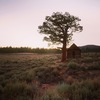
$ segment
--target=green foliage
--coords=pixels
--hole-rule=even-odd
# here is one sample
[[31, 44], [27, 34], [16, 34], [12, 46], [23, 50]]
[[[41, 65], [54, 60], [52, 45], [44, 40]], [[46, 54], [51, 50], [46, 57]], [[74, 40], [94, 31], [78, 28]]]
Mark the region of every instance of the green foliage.
[[89, 64], [84, 64], [80, 65], [80, 69], [83, 70], [100, 70], [100, 62], [99, 61], [97, 62], [93, 62]]
[[63, 98], [57, 95], [55, 90], [47, 90], [41, 98], [41, 100], [65, 100]]
[[17, 48], [19, 47], [1, 47], [0, 49], [0, 53], [38, 53], [42, 54], [53, 53], [61, 53], [61, 50], [57, 49], [51, 49], [39, 48], [35, 48], [23, 47]]
[[[73, 100], [99, 100], [100, 98], [99, 93], [100, 95], [100, 79], [99, 75], [100, 65], [100, 55], [99, 53], [95, 54], [88, 53], [89, 54], [82, 54], [82, 58], [78, 59], [68, 59], [67, 62], [64, 63], [60, 62], [60, 57], [62, 57], [58, 54], [52, 54], [48, 55], [48, 54], [43, 55], [39, 54], [15, 54], [1, 54], [0, 57], [0, 100], [47, 100], [51, 99], [52, 100], [68, 100], [66, 99]], [[49, 88], [42, 89], [42, 84], [48, 84], [52, 85], [53, 83], [53, 88], [49, 87]], [[90, 79], [91, 80], [86, 80], [86, 79]], [[94, 54], [96, 57], [95, 59]]]
[[86, 80], [88, 81], [84, 81], [79, 83], [80, 82], [76, 83], [72, 84], [73, 85], [69, 85], [65, 83], [63, 83], [61, 84], [56, 87], [57, 92], [60, 97], [64, 97], [65, 99], [66, 100], [66, 99], [73, 100], [99, 100], [100, 98], [100, 94], [99, 96], [100, 90], [100, 86], [99, 82], [92, 81]]
[[28, 82], [26, 83], [31, 83], [34, 79], [35, 75], [34, 77], [34, 71], [29, 71], [25, 73], [24, 72], [21, 76], [20, 74], [19, 80], [24, 81]]
[[77, 22], [81, 21], [79, 18], [69, 14], [70, 13], [66, 12], [64, 14], [59, 12], [55, 12], [50, 16], [46, 16], [45, 21], [42, 23], [44, 24], [38, 27], [41, 34], [42, 33], [47, 35], [47, 37], [44, 37], [44, 41], [45, 40], [49, 42], [52, 42], [54, 44], [59, 43], [63, 43], [64, 38], [66, 38], [66, 40], [64, 40], [68, 43], [71, 39], [72, 37], [72, 33], [76, 31], [82, 31], [82, 26], [79, 26], [81, 25]]
[[[100, 61], [94, 61], [91, 57], [89, 58], [89, 57], [82, 59], [79, 60], [80, 61], [80, 63], [77, 62], [77, 61], [73, 60], [68, 62], [66, 66], [68, 67], [69, 71], [71, 68], [72, 70], [83, 70], [84, 72], [85, 70], [100, 70]], [[81, 64], [80, 64], [81, 63]]]
[[100, 70], [100, 62], [95, 62], [91, 63], [91, 64], [87, 66], [87, 70]]
[[33, 71], [35, 71], [35, 78], [39, 81], [41, 82], [39, 83], [57, 83], [61, 81], [62, 81], [62, 79], [59, 73], [59, 71], [54, 69], [55, 68], [49, 67], [39, 67], [41, 68], [37, 68]]
[[31, 85], [24, 82], [16, 82], [14, 83], [9, 83], [4, 87], [4, 91], [2, 92], [4, 92], [4, 96], [6, 99], [9, 98], [9, 100], [15, 100], [13, 99], [17, 100], [21, 98], [24, 98], [20, 100], [22, 100], [26, 99], [24, 100], [30, 100], [34, 98], [35, 96], [36, 94], [37, 96], [38, 89], [35, 87]]
[[[73, 100], [99, 100], [100, 96], [99, 97], [98, 93], [100, 90], [100, 84], [97, 82], [88, 81], [84, 81], [80, 83], [76, 83], [72, 84], [71, 88], [72, 92], [72, 96]], [[98, 90], [97, 88], [98, 86]], [[96, 86], [95, 87], [95, 85], [96, 85]]]
[[60, 97], [69, 98], [69, 91], [70, 85], [68, 84], [63, 83], [58, 85], [57, 85], [56, 89], [58, 94]]
[[68, 68], [71, 69], [76, 70], [74, 69], [78, 70], [80, 68], [78, 64], [76, 62], [70, 61], [67, 65]]
[[55, 12], [50, 16], [46, 16], [45, 20], [42, 25], [37, 28], [39, 28], [39, 32], [45, 34], [46, 36], [45, 35], [44, 40], [53, 43], [51, 44], [55, 44], [59, 45], [57, 44], [62, 44], [62, 62], [66, 61], [66, 47], [68, 44], [72, 39], [73, 32], [80, 31], [84, 30], [83, 29], [83, 28], [84, 27], [80, 26], [79, 21], [81, 21], [81, 19], [79, 19], [79, 18], [69, 14], [70, 13], [66, 12], [64, 14], [60, 12]]

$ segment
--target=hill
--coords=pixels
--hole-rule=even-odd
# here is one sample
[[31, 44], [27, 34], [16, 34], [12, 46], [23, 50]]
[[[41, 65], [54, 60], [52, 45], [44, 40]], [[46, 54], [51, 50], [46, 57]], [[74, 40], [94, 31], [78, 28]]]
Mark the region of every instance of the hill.
[[81, 51], [84, 52], [100, 52], [100, 46], [96, 45], [86, 45], [84, 46], [80, 46]]

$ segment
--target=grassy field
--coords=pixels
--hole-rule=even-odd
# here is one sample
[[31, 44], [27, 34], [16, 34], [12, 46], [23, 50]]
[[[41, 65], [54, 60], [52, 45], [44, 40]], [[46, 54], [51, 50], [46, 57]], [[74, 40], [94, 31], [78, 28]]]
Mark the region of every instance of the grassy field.
[[82, 57], [78, 59], [68, 59], [66, 62], [62, 63], [61, 60], [61, 55], [59, 54], [45, 54], [25, 53], [13, 53], [11, 54], [0, 54], [0, 100], [100, 100], [100, 53], [86, 53], [82, 54]]

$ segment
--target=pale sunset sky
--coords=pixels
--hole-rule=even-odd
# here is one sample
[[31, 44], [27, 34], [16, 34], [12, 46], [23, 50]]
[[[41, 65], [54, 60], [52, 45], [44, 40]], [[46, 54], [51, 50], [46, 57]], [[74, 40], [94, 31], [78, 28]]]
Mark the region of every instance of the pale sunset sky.
[[43, 41], [43, 39], [44, 35], [39, 34], [38, 30], [38, 26], [42, 24], [45, 19], [46, 16], [51, 16], [53, 12], [61, 12], [63, 13], [68, 12], [72, 15], [79, 17], [81, 20], [80, 24], [83, 26], [83, 31], [79, 33], [75, 33], [74, 32], [72, 44], [74, 42], [76, 45], [81, 46], [85, 45], [90, 44], [100, 45], [100, 0], [0, 0], [0, 47], [10, 46], [15, 47], [30, 47], [34, 48], [38, 47], [43, 48], [48, 47], [48, 42]]

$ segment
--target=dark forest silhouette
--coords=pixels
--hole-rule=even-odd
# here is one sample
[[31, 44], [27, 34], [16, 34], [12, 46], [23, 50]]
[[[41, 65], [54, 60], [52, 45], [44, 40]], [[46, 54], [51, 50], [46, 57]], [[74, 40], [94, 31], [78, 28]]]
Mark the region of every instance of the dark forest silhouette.
[[[61, 53], [61, 50], [59, 49], [54, 48], [52, 49], [40, 48], [36, 48], [22, 47], [13, 47], [9, 46], [11, 47], [0, 47], [0, 53]], [[100, 52], [100, 46], [94, 45], [88, 45], [79, 47], [81, 49], [82, 53], [95, 52]]]

